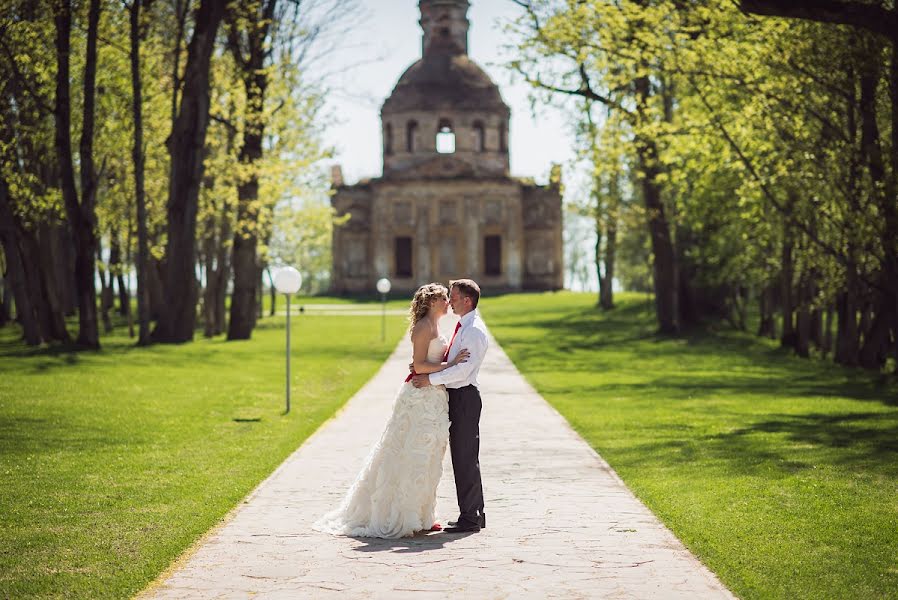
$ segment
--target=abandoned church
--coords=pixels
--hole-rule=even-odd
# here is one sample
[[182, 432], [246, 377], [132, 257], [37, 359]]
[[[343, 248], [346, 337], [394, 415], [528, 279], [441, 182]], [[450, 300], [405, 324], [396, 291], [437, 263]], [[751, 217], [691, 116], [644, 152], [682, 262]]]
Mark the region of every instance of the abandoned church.
[[508, 127], [510, 112], [493, 80], [467, 56], [468, 21], [466, 0], [421, 0], [422, 57], [404, 72], [382, 107], [383, 176], [346, 186], [339, 167], [334, 167], [332, 203], [338, 215], [350, 215], [347, 222], [334, 228], [332, 291], [336, 293], [371, 293], [380, 277], [390, 278], [395, 291], [412, 291], [424, 283], [464, 277], [474, 278], [486, 290], [555, 290], [563, 286], [561, 193], [557, 183], [542, 187], [509, 175]]

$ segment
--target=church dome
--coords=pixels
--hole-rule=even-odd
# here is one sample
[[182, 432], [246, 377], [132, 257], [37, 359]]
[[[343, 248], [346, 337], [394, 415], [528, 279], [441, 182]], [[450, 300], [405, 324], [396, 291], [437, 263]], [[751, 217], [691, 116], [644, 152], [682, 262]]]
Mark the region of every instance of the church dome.
[[411, 111], [460, 110], [464, 111], [497, 112], [506, 115], [509, 111], [500, 94], [498, 87], [482, 69], [464, 53], [430, 51], [408, 68], [403, 74], [382, 107], [382, 113], [387, 114]]

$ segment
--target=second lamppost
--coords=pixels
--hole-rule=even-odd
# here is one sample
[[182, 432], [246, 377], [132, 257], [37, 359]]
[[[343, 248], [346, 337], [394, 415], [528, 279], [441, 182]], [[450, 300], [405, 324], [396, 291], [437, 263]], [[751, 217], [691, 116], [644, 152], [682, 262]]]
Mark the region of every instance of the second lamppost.
[[285, 414], [289, 414], [290, 408], [291, 370], [290, 368], [291, 356], [291, 347], [290, 336], [291, 332], [290, 319], [291, 315], [290, 304], [291, 295], [297, 293], [301, 287], [302, 276], [295, 268], [287, 266], [278, 271], [274, 278], [274, 283], [276, 290], [286, 296], [286, 307], [287, 311], [286, 318], [286, 409]]
[[381, 341], [385, 342], [385, 314], [386, 298], [391, 289], [391, 281], [385, 277], [378, 280], [376, 285], [377, 291], [381, 294], [382, 306], [382, 332]]

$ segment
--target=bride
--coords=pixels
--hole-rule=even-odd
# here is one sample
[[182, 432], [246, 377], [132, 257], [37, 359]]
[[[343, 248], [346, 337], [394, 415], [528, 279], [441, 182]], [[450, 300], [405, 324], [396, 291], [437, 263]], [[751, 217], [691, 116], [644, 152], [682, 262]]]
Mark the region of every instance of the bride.
[[[442, 474], [442, 462], [449, 436], [448, 395], [443, 385], [415, 388], [407, 379], [395, 398], [391, 415], [379, 441], [371, 450], [362, 469], [337, 509], [323, 516], [313, 525], [316, 530], [341, 535], [395, 539], [413, 535], [421, 530], [440, 530], [434, 519], [437, 486]], [[413, 369], [417, 374], [434, 373], [467, 360], [469, 354], [464, 348], [451, 363], [445, 362], [448, 344], [437, 328], [438, 320], [448, 313], [448, 289], [437, 283], [429, 283], [417, 290], [411, 303], [409, 331], [413, 345]]]

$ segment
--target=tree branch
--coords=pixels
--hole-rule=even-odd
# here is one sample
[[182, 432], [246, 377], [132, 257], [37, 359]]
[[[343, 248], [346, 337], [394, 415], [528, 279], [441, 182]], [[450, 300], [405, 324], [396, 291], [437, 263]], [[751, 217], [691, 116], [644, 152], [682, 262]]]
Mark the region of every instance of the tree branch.
[[[549, 91], [567, 95], [578, 96], [593, 100], [620, 111], [629, 117], [633, 114], [619, 103], [607, 97], [597, 93], [588, 85], [588, 80], [577, 89], [568, 89], [555, 86], [545, 83], [538, 78], [533, 78], [525, 71], [521, 67], [516, 65], [514, 69], [525, 78], [528, 83], [536, 87]], [[580, 68], [582, 71], [583, 67], [581, 64]]]
[[31, 86], [29, 81], [19, 69], [14, 55], [6, 43], [3, 35], [0, 35], [0, 44], [8, 58], [9, 63], [13, 71], [16, 78], [32, 98], [37, 106], [44, 112], [49, 115], [54, 114], [54, 109], [47, 100], [41, 95], [39, 91]]
[[792, 18], [835, 24], [842, 24], [862, 28], [895, 40], [898, 35], [898, 12], [879, 6], [858, 1], [844, 0], [740, 0], [740, 8], [744, 13]]
[[[837, 249], [818, 236], [816, 232], [805, 223], [796, 218], [792, 211], [778, 200], [772, 190], [765, 184], [763, 179], [757, 171], [751, 161], [744, 153], [719, 118], [717, 114], [700, 89], [694, 81], [690, 79], [690, 83], [697, 95], [709, 112], [709, 116], [729, 145], [737, 155], [749, 173], [757, 182], [762, 192], [774, 208], [786, 218], [788, 222], [800, 229], [811, 241], [845, 267], [850, 267], [851, 260]], [[885, 291], [879, 284], [862, 276], [865, 282], [872, 287]]]

